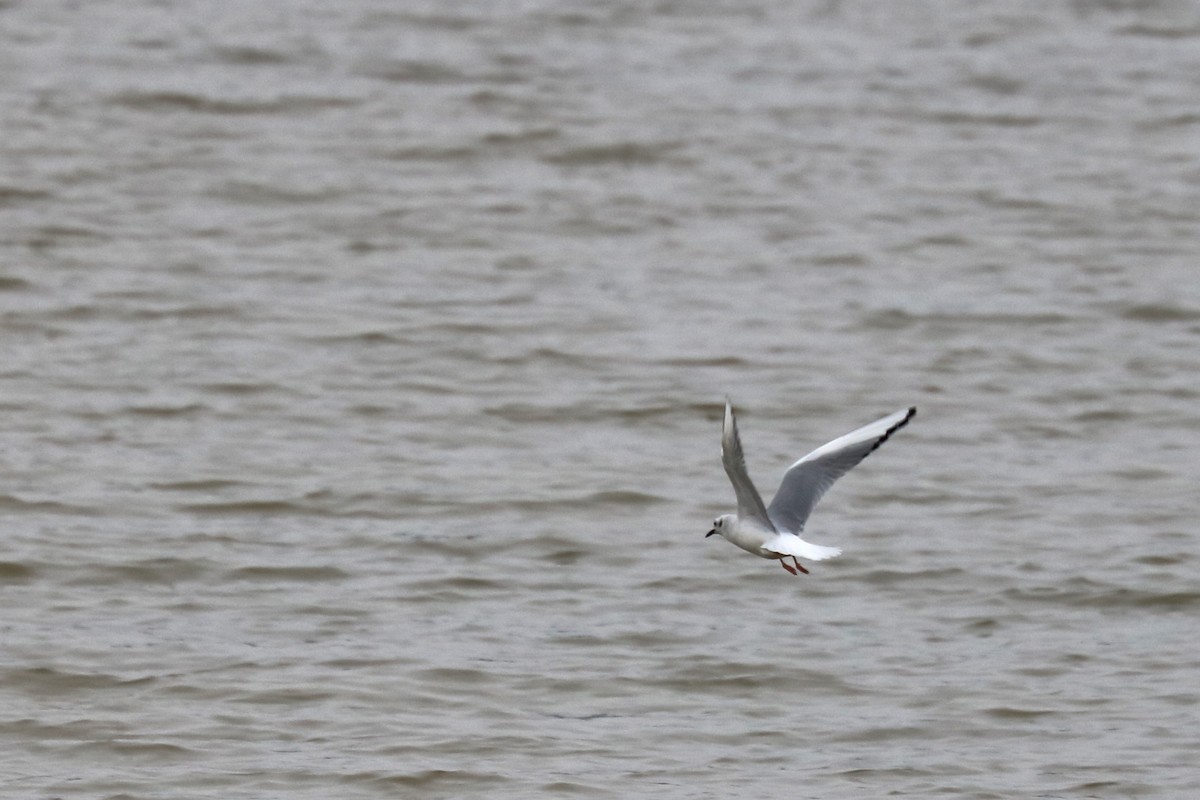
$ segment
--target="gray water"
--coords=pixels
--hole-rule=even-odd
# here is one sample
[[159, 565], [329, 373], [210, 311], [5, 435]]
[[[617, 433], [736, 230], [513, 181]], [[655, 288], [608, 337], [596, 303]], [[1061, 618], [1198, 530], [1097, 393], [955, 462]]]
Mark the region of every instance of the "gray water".
[[[1200, 433], [1200, 12], [1189, 2], [520, 2], [7, 2], [0, 12], [0, 795], [16, 798], [872, 798], [1188, 798], [1200, 791], [1197, 492]], [[901, 406], [918, 405], [917, 419], [826, 496], [805, 535], [846, 552], [799, 578], [703, 534], [734, 500], [718, 458], [724, 396], [737, 403], [751, 472], [768, 496], [788, 463], [812, 447]]]

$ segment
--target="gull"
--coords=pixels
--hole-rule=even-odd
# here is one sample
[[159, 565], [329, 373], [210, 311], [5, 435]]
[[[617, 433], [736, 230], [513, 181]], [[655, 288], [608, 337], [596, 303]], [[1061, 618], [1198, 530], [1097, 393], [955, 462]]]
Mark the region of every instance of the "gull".
[[799, 536], [815, 505], [835, 482], [885, 442], [895, 432], [906, 425], [916, 413], [915, 407], [900, 410], [846, 434], [810, 452], [788, 468], [770, 505], [765, 506], [748, 473], [731, 402], [726, 399], [722, 437], [722, 463], [734, 489], [737, 501], [737, 513], [719, 516], [704, 538], [718, 534], [740, 548], [763, 558], [779, 560], [782, 567], [793, 575], [810, 572], [796, 560], [800, 557], [816, 561], [838, 556], [842, 552], [839, 548], [809, 543]]

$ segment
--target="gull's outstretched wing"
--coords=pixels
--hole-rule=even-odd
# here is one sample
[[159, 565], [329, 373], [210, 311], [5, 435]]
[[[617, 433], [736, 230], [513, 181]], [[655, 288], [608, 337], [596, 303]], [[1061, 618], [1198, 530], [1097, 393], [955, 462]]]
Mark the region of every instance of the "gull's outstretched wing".
[[725, 409], [722, 437], [722, 460], [724, 468], [733, 486], [737, 500], [738, 516], [741, 520], [754, 519], [768, 529], [773, 529], [763, 501], [749, 477], [731, 403], [727, 399]]
[[802, 530], [815, 505], [835, 481], [860, 462], [884, 442], [897, 430], [906, 425], [916, 412], [916, 407], [894, 413], [836, 439], [816, 449], [793, 464], [786, 472], [779, 488], [767, 511], [769, 518], [777, 530], [796, 533]]

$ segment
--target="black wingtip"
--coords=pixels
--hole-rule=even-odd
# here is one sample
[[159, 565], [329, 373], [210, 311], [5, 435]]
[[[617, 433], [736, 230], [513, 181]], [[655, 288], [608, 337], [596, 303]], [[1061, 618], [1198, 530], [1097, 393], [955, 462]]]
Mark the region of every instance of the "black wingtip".
[[910, 420], [914, 417], [917, 411], [917, 406], [910, 406], [904, 418], [899, 421], [885, 432], [864, 455], [863, 458], [872, 453], [880, 447], [897, 431], [907, 425]]
[[916, 406], [910, 406], [904, 418], [899, 421], [886, 432], [883, 438], [885, 440], [902, 427], [906, 426], [915, 415], [917, 411]]

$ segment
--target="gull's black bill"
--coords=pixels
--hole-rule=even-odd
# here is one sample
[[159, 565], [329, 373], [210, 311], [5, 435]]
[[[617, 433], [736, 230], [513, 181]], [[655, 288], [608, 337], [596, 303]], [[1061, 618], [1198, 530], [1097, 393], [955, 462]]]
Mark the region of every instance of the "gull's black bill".
[[705, 538], [707, 538], [718, 533], [718, 531], [714, 528], [707, 533], [705, 534]]

